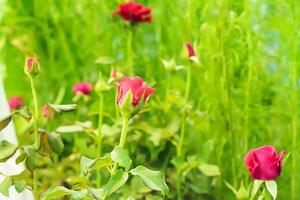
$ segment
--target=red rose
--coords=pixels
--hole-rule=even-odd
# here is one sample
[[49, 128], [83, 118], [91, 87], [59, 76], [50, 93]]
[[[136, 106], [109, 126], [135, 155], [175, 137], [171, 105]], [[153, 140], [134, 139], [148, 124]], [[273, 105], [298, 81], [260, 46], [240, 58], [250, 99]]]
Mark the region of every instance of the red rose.
[[190, 43], [188, 42], [187, 41], [186, 45], [185, 45], [188, 52], [188, 56], [191, 57], [196, 56], [196, 53], [194, 49]]
[[90, 94], [92, 91], [93, 86], [90, 83], [86, 82], [79, 82], [81, 83], [76, 83], [73, 87], [73, 93], [75, 94], [80, 93], [86, 95]]
[[281, 171], [281, 161], [285, 153], [284, 151], [278, 154], [277, 153], [274, 147], [270, 146], [263, 146], [249, 151], [245, 158], [245, 162], [252, 177], [253, 178], [259, 180], [274, 180], [280, 175]]
[[19, 96], [12, 96], [11, 98], [10, 96], [9, 102], [9, 106], [11, 110], [19, 109], [23, 104], [24, 102], [23, 98]]
[[145, 103], [150, 95], [155, 92], [155, 89], [152, 88], [147, 86], [146, 82], [145, 82], [139, 77], [131, 78], [124, 76], [120, 82], [119, 81], [117, 85], [118, 93], [117, 102], [120, 107], [122, 103], [124, 99], [124, 98], [128, 91], [131, 91], [132, 93], [132, 103], [131, 103], [134, 107], [140, 103], [142, 97], [144, 98], [142, 99], [143, 103]]
[[141, 4], [133, 2], [127, 2], [129, 3], [124, 3], [120, 4], [117, 10], [113, 12], [113, 16], [117, 15], [121, 16], [124, 20], [129, 21], [133, 23], [151, 22], [152, 20], [151, 12], [151, 8], [146, 7]]

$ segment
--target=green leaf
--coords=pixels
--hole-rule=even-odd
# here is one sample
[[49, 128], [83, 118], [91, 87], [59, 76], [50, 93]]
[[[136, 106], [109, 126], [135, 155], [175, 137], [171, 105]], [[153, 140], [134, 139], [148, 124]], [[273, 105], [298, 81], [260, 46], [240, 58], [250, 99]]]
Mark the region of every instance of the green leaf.
[[6, 177], [2, 182], [0, 185], [0, 194], [1, 192], [4, 196], [8, 197], [9, 195], [9, 189], [12, 184], [12, 180], [11, 177]]
[[32, 147], [28, 147], [24, 149], [26, 150], [25, 151], [27, 155], [26, 164], [26, 166], [29, 171], [33, 171], [36, 167], [37, 169], [38, 163], [38, 161], [36, 152], [34, 148]]
[[103, 199], [105, 197], [104, 193], [104, 189], [102, 188], [88, 188], [89, 192], [91, 195], [92, 196], [96, 199]]
[[275, 200], [277, 196], [277, 185], [275, 181], [265, 181], [265, 184], [268, 191], [273, 198], [273, 200]]
[[129, 196], [129, 198], [128, 196], [126, 200], [135, 200], [132, 196]]
[[121, 170], [116, 171], [110, 178], [108, 182], [105, 186], [104, 189], [105, 193], [105, 197], [107, 194], [108, 196], [115, 192], [116, 191], [124, 185], [128, 179], [128, 173], [120, 169]]
[[79, 191], [75, 190], [77, 191], [73, 190], [70, 190], [71, 196], [72, 196], [72, 200], [81, 200], [85, 198], [88, 194], [88, 191], [86, 190], [77, 190]]
[[70, 190], [64, 187], [60, 186], [55, 186], [57, 187], [53, 187], [46, 191], [41, 198], [41, 200], [53, 200], [61, 198], [65, 196], [70, 195]]
[[226, 181], [224, 181], [225, 184], [227, 188], [229, 188], [236, 196], [238, 193], [234, 186], [229, 183]]
[[165, 181], [164, 175], [162, 172], [156, 171], [151, 170], [143, 166], [138, 166], [130, 171], [131, 174], [141, 177], [145, 184], [151, 189], [160, 191], [164, 194], [162, 195], [167, 195], [169, 191], [169, 189]]
[[107, 56], [103, 56], [98, 58], [95, 60], [96, 65], [97, 64], [107, 65], [114, 64], [116, 62], [114, 58]]
[[84, 156], [82, 156], [80, 161], [80, 165], [81, 173], [82, 175], [86, 175], [90, 172], [89, 171], [105, 167], [110, 166], [112, 162], [111, 158], [108, 156], [100, 157], [102, 158], [91, 159]]
[[0, 131], [6, 127], [8, 125], [12, 118], [12, 115], [10, 115], [0, 120]]
[[15, 182], [13, 183], [17, 192], [20, 193], [24, 191], [26, 186], [26, 181], [24, 180], [15, 180], [17, 181], [13, 181]]
[[32, 117], [32, 115], [27, 107], [25, 107], [23, 108], [16, 113], [17, 114], [24, 118], [25, 120], [29, 121]]
[[260, 180], [254, 180], [253, 187], [251, 193], [251, 198], [254, 198], [258, 191], [261, 186], [261, 184], [264, 182]]
[[111, 157], [113, 161], [117, 162], [120, 165], [118, 166], [124, 167], [127, 172], [129, 170], [132, 163], [132, 161], [129, 157], [127, 153], [124, 149], [119, 147], [115, 147], [111, 153]]
[[26, 153], [22, 152], [17, 158], [15, 162], [17, 164], [21, 163], [22, 162], [26, 159], [27, 155]]
[[60, 113], [63, 112], [67, 112], [75, 110], [77, 107], [77, 105], [75, 104], [66, 104], [62, 105], [52, 104], [49, 103], [48, 105], [56, 112]]
[[139, 193], [148, 193], [152, 191], [149, 187], [146, 186], [141, 178], [137, 176], [134, 176], [131, 180], [131, 187], [134, 192]]
[[60, 134], [50, 132], [49, 134], [48, 132], [48, 141], [51, 148], [55, 153], [60, 154], [62, 153], [64, 148], [64, 144], [62, 140], [61, 135], [58, 135]]
[[80, 170], [82, 175], [86, 175], [93, 164], [94, 162], [94, 160], [86, 157], [84, 156], [82, 156], [80, 160]]
[[199, 168], [199, 169], [204, 175], [209, 176], [219, 176], [221, 174], [219, 169], [218, 166], [204, 163], [200, 164], [198, 168]]
[[14, 155], [18, 148], [18, 145], [12, 144], [5, 140], [3, 140], [2, 142], [1, 140], [0, 147], [0, 162], [4, 162]]
[[70, 133], [79, 132], [83, 132], [84, 130], [84, 128], [82, 126], [78, 125], [68, 125], [64, 126], [61, 126], [56, 129], [57, 132], [62, 133]]

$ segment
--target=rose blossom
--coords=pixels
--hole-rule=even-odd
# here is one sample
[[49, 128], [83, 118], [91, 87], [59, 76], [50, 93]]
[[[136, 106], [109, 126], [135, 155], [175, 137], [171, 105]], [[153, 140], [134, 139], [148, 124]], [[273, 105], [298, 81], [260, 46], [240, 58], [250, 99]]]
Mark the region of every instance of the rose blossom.
[[140, 103], [141, 99], [142, 99], [143, 103], [145, 103], [150, 95], [155, 92], [155, 89], [152, 88], [147, 86], [146, 82], [145, 82], [139, 77], [131, 78], [124, 76], [120, 82], [119, 81], [117, 85], [118, 93], [117, 102], [120, 107], [122, 103], [124, 99], [124, 98], [128, 91], [131, 91], [132, 93], [132, 104], [134, 107]]
[[151, 22], [152, 20], [151, 12], [151, 8], [145, 7], [144, 5], [131, 1], [129, 2], [120, 4], [117, 10], [113, 12], [113, 16], [117, 15], [121, 16], [124, 20], [129, 21], [133, 23]]
[[75, 94], [80, 93], [86, 95], [90, 94], [92, 91], [93, 86], [90, 83], [86, 82], [82, 82], [74, 84], [73, 89], [73, 93]]
[[185, 45], [188, 52], [188, 56], [191, 57], [196, 56], [196, 53], [194, 49], [190, 43], [188, 41]]
[[270, 146], [264, 146], [262, 147], [256, 148], [249, 151], [245, 158], [245, 163], [252, 177], [253, 178], [259, 180], [274, 180], [280, 175], [281, 171], [281, 161], [285, 153], [284, 151], [277, 153], [274, 147]]
[[9, 102], [9, 106], [11, 110], [19, 109], [23, 104], [24, 102], [23, 98], [20, 96], [12, 96], [11, 98], [10, 96]]

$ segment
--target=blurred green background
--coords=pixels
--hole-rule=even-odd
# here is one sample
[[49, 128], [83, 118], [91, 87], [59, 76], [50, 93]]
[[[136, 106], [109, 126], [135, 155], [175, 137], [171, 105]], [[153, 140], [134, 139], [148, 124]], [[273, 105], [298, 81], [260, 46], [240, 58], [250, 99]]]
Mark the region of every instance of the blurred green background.
[[[299, 39], [300, 1], [292, 0], [247, 0], [243, 1], [231, 0], [145, 0], [140, 2], [153, 9], [153, 23], [141, 24], [135, 27], [132, 42], [133, 57], [132, 62], [134, 74], [143, 77], [149, 84], [157, 89], [157, 93], [151, 99], [147, 108], [152, 110], [140, 120], [152, 127], [162, 128], [180, 118], [181, 100], [184, 92], [186, 74], [184, 69], [169, 73], [161, 61], [174, 59], [176, 63], [185, 66], [190, 64], [182, 52], [185, 42], [189, 41], [195, 44], [200, 64], [192, 67], [192, 88], [189, 100], [190, 109], [187, 120], [187, 131], [184, 149], [187, 155], [205, 156], [210, 163], [218, 165], [222, 175], [209, 184], [213, 186], [209, 191], [201, 178], [195, 176], [187, 177], [184, 186], [187, 193], [191, 193], [199, 199], [235, 199], [233, 193], [224, 185], [225, 180], [238, 188], [242, 182], [247, 185], [251, 182], [243, 160], [248, 150], [261, 145], [272, 145], [291, 154], [284, 165], [282, 175], [278, 180], [279, 194], [278, 199], [292, 199], [292, 193], [294, 199], [298, 199], [300, 178], [299, 173], [299, 143], [297, 138], [299, 125], [299, 78], [298, 74], [299, 64]], [[36, 55], [40, 57], [41, 72], [36, 81], [41, 104], [54, 101], [59, 90], [66, 87], [66, 94], [62, 102], [70, 102], [72, 97], [71, 86], [78, 81], [88, 81], [95, 84], [100, 70], [105, 77], [109, 76], [112, 68], [128, 75], [127, 44], [128, 28], [120, 18], [111, 15], [121, 1], [99, 0], [76, 1], [72, 0], [8, 0], [0, 4], [0, 49], [1, 73], [8, 96], [23, 95], [27, 104], [31, 104], [31, 96], [27, 80], [23, 73], [24, 59], [26, 55]], [[175, 154], [171, 140], [179, 136], [173, 135], [160, 139], [154, 147], [160, 156], [152, 157], [149, 165], [161, 167], [164, 157], [160, 152], [170, 152], [172, 158]], [[118, 61], [112, 66], [96, 65], [95, 60], [102, 56], [110, 56]], [[114, 92], [109, 92], [105, 98], [105, 112], [114, 112]], [[167, 173], [168, 184], [172, 186], [172, 173]], [[142, 154], [146, 151], [141, 147], [138, 151]], [[168, 109], [162, 109], [167, 105]]]

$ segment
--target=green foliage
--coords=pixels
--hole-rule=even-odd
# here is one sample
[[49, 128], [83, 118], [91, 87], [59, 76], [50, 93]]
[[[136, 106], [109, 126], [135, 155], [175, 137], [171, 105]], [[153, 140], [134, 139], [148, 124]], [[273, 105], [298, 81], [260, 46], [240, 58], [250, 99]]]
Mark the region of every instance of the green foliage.
[[111, 153], [111, 159], [117, 163], [119, 164], [117, 165], [124, 167], [127, 172], [129, 170], [132, 163], [132, 161], [125, 150], [124, 149], [119, 147], [115, 147], [113, 151]]
[[[182, 199], [245, 199], [250, 193], [251, 180], [244, 162], [245, 155], [250, 148], [270, 144], [292, 153], [282, 167], [282, 174], [277, 181], [278, 187], [277, 199], [296, 199], [299, 192], [299, 117], [299, 41], [300, 1], [248, 0], [243, 1], [223, 0], [162, 0], [137, 0], [153, 9], [153, 23], [131, 26], [112, 14], [120, 1], [21, 0], [17, 1], [6, 1], [5, 6], [0, 6], [0, 76], [4, 78], [4, 84], [8, 97], [21, 94], [25, 99], [25, 105], [30, 112], [18, 111], [0, 121], [0, 131], [13, 119], [17, 131], [21, 154], [15, 163], [24, 162], [29, 170], [40, 169], [38, 193], [42, 194], [50, 188], [54, 195], [81, 198], [101, 199], [105, 193], [109, 199], [161, 199], [161, 192], [166, 194], [165, 199], [177, 199], [176, 186], [180, 180]], [[115, 80], [111, 76], [113, 70], [128, 76], [140, 76], [156, 89], [156, 93], [150, 97], [140, 113], [130, 119], [126, 145], [121, 151], [115, 149], [121, 132], [121, 117], [116, 103]], [[40, 113], [42, 105], [47, 105], [60, 114], [49, 120], [39, 113], [38, 127], [45, 131], [39, 133], [41, 148], [31, 146], [34, 142], [33, 100], [28, 81], [23, 71], [25, 55], [39, 55], [41, 71], [35, 79]], [[138, 188], [132, 177], [131, 169], [143, 165], [159, 170], [153, 174], [160, 178], [152, 180], [147, 169], [142, 176], [148, 188]], [[73, 96], [72, 85], [80, 81], [90, 81], [97, 91], [87, 95]], [[196, 49], [198, 59], [188, 58], [184, 43], [190, 41]], [[6, 146], [0, 156], [3, 162], [15, 153], [16, 148]], [[258, 197], [264, 193], [261, 182], [255, 181], [251, 196]], [[132, 111], [131, 99], [132, 94], [128, 93], [123, 109], [127, 113]], [[177, 155], [183, 124], [185, 128], [181, 156]], [[33, 178], [29, 175], [18, 179], [25, 180], [26, 185], [32, 187]], [[99, 91], [103, 97], [103, 115], [99, 115]], [[187, 69], [191, 71], [189, 94], [185, 96], [188, 76]], [[270, 193], [274, 196], [274, 185], [269, 184]], [[121, 167], [114, 172], [115, 161]], [[98, 135], [103, 144], [98, 148]], [[17, 187], [21, 190], [23, 183], [17, 183]], [[170, 190], [168, 194], [165, 182]], [[108, 189], [108, 182], [113, 189]], [[165, 180], [161, 177], [164, 172]]]
[[0, 187], [0, 191], [4, 196], [9, 197], [9, 189], [12, 184], [12, 181], [10, 177], [7, 177], [1, 182]]
[[163, 173], [156, 171], [151, 170], [143, 166], [139, 166], [131, 170], [129, 172], [135, 176], [139, 176], [150, 189], [161, 191], [163, 195], [167, 195], [169, 193], [169, 189], [165, 181], [165, 179]]
[[2, 140], [0, 144], [0, 162], [4, 162], [10, 158], [10, 157], [14, 155], [18, 148], [18, 145], [13, 144], [8, 142], [9, 141], [3, 140]]

